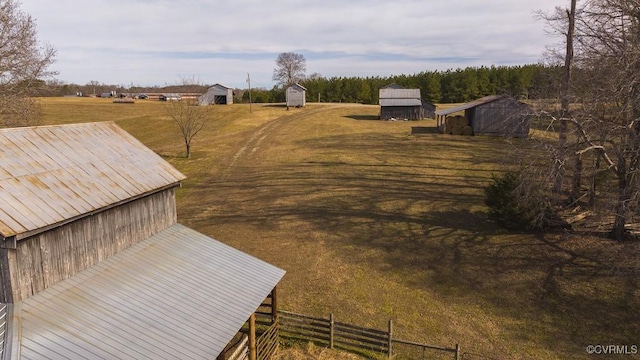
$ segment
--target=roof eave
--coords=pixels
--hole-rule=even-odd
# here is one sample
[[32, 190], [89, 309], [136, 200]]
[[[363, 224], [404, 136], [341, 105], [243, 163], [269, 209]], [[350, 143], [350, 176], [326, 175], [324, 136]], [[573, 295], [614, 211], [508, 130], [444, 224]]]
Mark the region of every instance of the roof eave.
[[4, 241], [1, 247], [15, 249], [17, 246], [17, 241], [25, 239], [78, 220], [113, 208], [145, 197], [165, 190], [177, 187], [181, 187], [181, 182], [177, 182], [140, 194], [124, 200], [113, 203], [90, 212], [81, 214], [40, 228], [20, 233], [14, 234], [11, 236], [2, 235]]

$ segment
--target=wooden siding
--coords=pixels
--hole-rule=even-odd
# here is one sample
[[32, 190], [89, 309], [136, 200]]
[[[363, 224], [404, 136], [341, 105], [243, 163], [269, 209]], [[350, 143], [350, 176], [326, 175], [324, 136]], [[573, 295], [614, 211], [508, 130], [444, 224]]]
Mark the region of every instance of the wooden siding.
[[302, 86], [298, 85], [292, 85], [286, 89], [286, 102], [287, 106], [302, 107], [306, 106], [306, 91]]
[[[27, 298], [106, 259], [138, 242], [147, 238], [175, 224], [177, 220], [175, 205], [175, 189], [171, 188], [78, 220], [65, 225], [39, 234], [18, 242], [16, 250], [9, 250], [8, 255], [13, 301], [19, 301]], [[0, 299], [0, 302], [6, 302], [11, 299]]]
[[510, 98], [505, 97], [500, 99], [473, 107], [465, 110], [465, 115], [475, 135], [495, 135], [500, 136], [523, 137], [528, 136], [530, 127], [529, 118], [526, 113], [526, 106]]
[[384, 120], [395, 119], [420, 120], [419, 119], [423, 118], [423, 110], [422, 106], [381, 106], [380, 118]]

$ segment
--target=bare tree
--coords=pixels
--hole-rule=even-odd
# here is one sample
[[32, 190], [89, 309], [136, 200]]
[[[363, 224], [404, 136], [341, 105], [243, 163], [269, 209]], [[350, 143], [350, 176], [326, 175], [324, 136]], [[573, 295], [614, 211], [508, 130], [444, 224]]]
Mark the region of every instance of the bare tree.
[[607, 169], [615, 176], [617, 193], [613, 201], [613, 223], [610, 236], [621, 241], [627, 237], [626, 226], [633, 219], [638, 205], [640, 185], [637, 175], [640, 171], [640, 0], [590, 0], [584, 8], [577, 38], [581, 51], [581, 56], [578, 61], [582, 72], [588, 75], [580, 86], [583, 90], [581, 94], [582, 111], [575, 119], [581, 141], [583, 145], [579, 153], [597, 152]]
[[166, 105], [166, 111], [170, 118], [176, 123], [179, 128], [185, 147], [186, 158], [191, 158], [192, 142], [195, 137], [205, 126], [212, 119], [212, 107], [206, 106], [198, 106], [197, 100], [193, 99], [187, 99], [189, 100], [173, 101], [168, 101]]
[[278, 84], [284, 87], [299, 82], [305, 78], [306, 66], [306, 60], [303, 55], [291, 52], [286, 52], [278, 55], [276, 62], [276, 67], [273, 74], [273, 80], [278, 82]]
[[[570, 0], [570, 6], [568, 9], [556, 7], [555, 12], [551, 14], [542, 12], [538, 12], [538, 16], [549, 24], [552, 34], [557, 35], [561, 34], [564, 38], [565, 51], [564, 58], [563, 76], [560, 86], [560, 102], [561, 108], [557, 118], [559, 124], [558, 135], [558, 142], [554, 152], [554, 168], [552, 176], [553, 180], [553, 192], [559, 194], [563, 189], [563, 185], [566, 175], [566, 165], [569, 161], [568, 148], [568, 135], [569, 131], [568, 127], [570, 114], [571, 79], [574, 55], [574, 44], [576, 12], [577, 0]], [[579, 160], [574, 163], [576, 169], [581, 165]], [[561, 57], [554, 51], [552, 51], [552, 56]]]
[[[561, 102], [559, 139], [557, 146], [552, 149], [556, 161], [574, 158], [575, 165], [572, 169], [573, 182], [570, 190], [572, 205], [580, 206], [581, 180], [583, 176], [590, 179], [586, 205], [598, 216], [597, 221], [610, 224], [610, 237], [619, 240], [628, 239], [627, 225], [632, 224], [640, 206], [640, 183], [636, 175], [640, 172], [640, 0], [589, 0], [583, 2], [577, 17], [573, 11], [566, 11], [571, 33], [571, 12], [575, 17], [575, 35], [574, 39], [576, 51], [574, 60], [576, 76], [568, 83], [571, 73], [565, 74], [560, 98]], [[572, 99], [580, 106], [568, 111], [568, 88]], [[566, 66], [570, 65], [569, 56], [572, 50], [567, 46]], [[596, 191], [596, 186], [600, 183], [600, 191]]]
[[2, 0], [0, 6], [0, 127], [9, 127], [33, 125], [39, 123], [40, 113], [36, 101], [29, 97], [40, 86], [44, 85], [43, 78], [55, 75], [55, 72], [47, 70], [54, 60], [55, 51], [50, 45], [40, 45], [37, 40], [36, 26], [34, 20], [28, 15], [20, 11], [18, 1], [12, 0]]

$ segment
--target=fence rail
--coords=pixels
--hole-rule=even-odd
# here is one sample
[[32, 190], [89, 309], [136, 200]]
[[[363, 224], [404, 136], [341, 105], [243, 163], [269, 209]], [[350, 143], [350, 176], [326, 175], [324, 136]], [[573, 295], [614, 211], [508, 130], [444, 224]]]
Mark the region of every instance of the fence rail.
[[332, 349], [336, 347], [349, 351], [354, 351], [385, 354], [390, 358], [398, 352], [393, 352], [393, 344], [398, 344], [420, 348], [423, 352], [427, 349], [441, 352], [452, 353], [456, 360], [460, 359], [460, 348], [457, 343], [454, 348], [425, 344], [393, 338], [393, 324], [391, 319], [387, 330], [373, 329], [335, 321], [333, 314], [326, 318], [317, 317], [283, 311], [278, 311], [278, 318], [279, 330], [282, 337], [318, 342], [326, 344]]
[[257, 340], [256, 349], [257, 356], [257, 360], [266, 360], [270, 359], [272, 355], [276, 352], [279, 342], [279, 325], [276, 320]]

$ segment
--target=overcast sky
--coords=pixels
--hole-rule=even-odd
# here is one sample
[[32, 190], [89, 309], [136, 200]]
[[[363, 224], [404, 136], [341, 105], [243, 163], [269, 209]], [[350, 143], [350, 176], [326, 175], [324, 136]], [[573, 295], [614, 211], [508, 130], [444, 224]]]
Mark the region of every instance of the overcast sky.
[[326, 0], [322, 1], [282, 0], [127, 0], [120, 1], [91, 0], [21, 0], [21, 10], [36, 19], [39, 40], [50, 44], [57, 49], [56, 63], [50, 68], [59, 72], [58, 79], [68, 83], [85, 84], [93, 80], [106, 84], [131, 85], [172, 85], [181, 83], [183, 79], [193, 79], [203, 84], [220, 83], [227, 86], [245, 88], [249, 72], [252, 87], [271, 88], [276, 56], [283, 52], [301, 53], [306, 58], [307, 74], [318, 73], [324, 76], [385, 76], [486, 65], [520, 65], [540, 62], [546, 46], [558, 41], [545, 33], [545, 23], [534, 16], [537, 10], [551, 12], [557, 6], [568, 7], [568, 0], [362, 0]]

